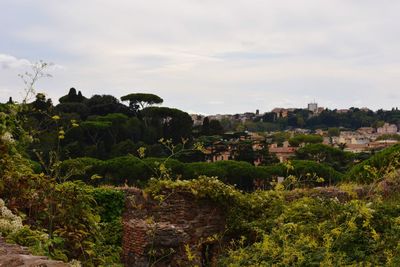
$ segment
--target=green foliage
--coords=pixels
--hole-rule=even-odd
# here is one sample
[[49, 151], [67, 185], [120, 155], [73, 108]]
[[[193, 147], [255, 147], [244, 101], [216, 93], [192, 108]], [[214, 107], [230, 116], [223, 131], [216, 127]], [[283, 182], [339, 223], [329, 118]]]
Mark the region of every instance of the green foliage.
[[[8, 236], [7, 239], [8, 242], [15, 243], [29, 248], [30, 251], [35, 255], [43, 255], [52, 256], [48, 255], [49, 249], [50, 244], [51, 246], [51, 240], [49, 240], [48, 234], [43, 231], [37, 230], [33, 230], [29, 227], [25, 225], [20, 229], [16, 232]], [[68, 260], [64, 254], [63, 260]]]
[[[61, 165], [61, 170], [83, 170], [85, 171], [71, 176], [71, 179], [80, 179], [87, 183], [96, 185], [101, 184], [124, 185], [124, 184], [142, 186], [152, 177], [160, 177], [158, 169], [162, 163], [172, 178], [192, 179], [201, 175], [218, 177], [222, 181], [228, 184], [236, 185], [239, 189], [249, 191], [253, 190], [255, 180], [264, 180], [268, 186], [265, 188], [270, 188], [270, 183], [278, 176], [284, 177], [295, 176], [299, 179], [290, 187], [319, 186], [326, 184], [333, 184], [341, 181], [343, 174], [334, 170], [333, 168], [326, 164], [305, 160], [293, 160], [291, 163], [292, 167], [289, 171], [285, 164], [281, 164], [255, 167], [251, 163], [236, 161], [199, 162], [185, 163], [173, 159], [169, 159], [164, 164], [165, 158], [146, 158], [142, 159], [132, 156], [125, 156], [104, 161], [88, 158], [80, 158], [64, 161]], [[91, 179], [94, 175], [100, 175], [101, 179]], [[323, 178], [324, 182], [317, 182], [317, 178]]]
[[162, 107], [147, 107], [142, 111], [145, 121], [148, 126], [158, 130], [158, 133], [155, 133], [157, 140], [162, 138], [167, 139], [172, 139], [176, 143], [181, 142], [182, 138], [187, 138], [191, 137], [192, 133], [192, 128], [193, 122], [189, 114], [180, 110], [172, 108]]
[[59, 97], [59, 102], [62, 103], [78, 103], [82, 102], [86, 100], [86, 98], [82, 96], [82, 94], [80, 91], [77, 93], [75, 88], [70, 88], [69, 93], [66, 95], [60, 98]]
[[111, 188], [105, 187], [99, 187], [93, 189], [92, 194], [96, 203], [98, 207], [98, 211], [102, 222], [112, 222], [121, 218], [124, 206], [124, 194], [122, 191]]
[[162, 200], [164, 196], [163, 194], [165, 189], [169, 190], [182, 192], [183, 191], [189, 192], [199, 198], [209, 198], [215, 201], [222, 203], [227, 204], [236, 199], [241, 193], [232, 186], [226, 184], [220, 181], [215, 177], [200, 176], [196, 179], [190, 180], [178, 180], [174, 181], [166, 179], [156, 179], [154, 178], [150, 180], [147, 186], [144, 190], [152, 195], [156, 199]]
[[359, 183], [369, 183], [383, 179], [387, 174], [400, 167], [400, 145], [398, 144], [381, 151], [377, 153], [368, 159], [356, 165], [347, 173], [346, 178], [347, 181], [351, 181]]
[[340, 129], [336, 127], [332, 127], [328, 129], [328, 133], [329, 137], [339, 136], [340, 134]]
[[[388, 265], [393, 266], [399, 263], [397, 239], [400, 235], [393, 229], [398, 229], [399, 208], [378, 202], [367, 202], [359, 200], [354, 200], [347, 203], [341, 203], [334, 199], [324, 199], [303, 197], [292, 202], [285, 203], [281, 213], [274, 217], [275, 227], [265, 230], [259, 241], [247, 245], [234, 242], [226, 257], [221, 259], [221, 265], [226, 266], [252, 266], [257, 265], [268, 266], [272, 265], [279, 266], [323, 266], [366, 265], [379, 266]], [[383, 220], [387, 223], [382, 225]]]
[[203, 123], [201, 127], [201, 135], [207, 136], [220, 135], [224, 133], [224, 130], [221, 124], [218, 120], [212, 120], [210, 121], [208, 117], [205, 117], [203, 121]]
[[297, 147], [302, 144], [313, 144], [322, 143], [323, 141], [323, 137], [319, 135], [315, 135], [299, 134], [301, 135], [297, 135], [292, 138], [289, 139], [289, 142], [291, 146]]
[[49, 248], [49, 255], [54, 257], [62, 253], [66, 256], [68, 260], [76, 259], [88, 266], [95, 266], [107, 264], [111, 262], [119, 262], [120, 245], [122, 229], [121, 224], [121, 216], [123, 205], [123, 194], [116, 190], [105, 188], [96, 188], [86, 185], [83, 182], [77, 181], [75, 182], [64, 182], [55, 186], [55, 190], [51, 196], [51, 201], [56, 205], [49, 207], [48, 214], [47, 227], [50, 239], [54, 240]]
[[285, 180], [286, 185], [290, 188], [307, 187], [320, 186], [329, 184], [330, 185], [338, 182], [343, 179], [343, 174], [334, 170], [332, 167], [323, 163], [318, 163], [313, 161], [305, 160], [294, 160], [284, 164], [279, 164], [271, 166], [259, 167], [260, 171], [260, 178], [272, 180], [273, 177], [279, 177], [290, 178]]
[[272, 140], [271, 141], [278, 144], [278, 146], [281, 146], [283, 143], [284, 142], [289, 140], [291, 136], [292, 135], [288, 132], [277, 132], [279, 133], [274, 133], [271, 137]]
[[344, 152], [343, 150], [322, 144], [310, 144], [300, 148], [296, 152], [296, 159], [305, 160], [312, 160], [319, 163], [324, 163], [330, 166], [336, 170], [343, 172], [347, 170], [352, 164], [355, 157], [354, 153], [348, 152]]
[[385, 134], [380, 136], [376, 139], [379, 140], [391, 140], [400, 141], [400, 135], [398, 134]]
[[140, 109], [144, 109], [146, 106], [150, 106], [156, 104], [161, 104], [163, 101], [163, 99], [156, 95], [147, 93], [133, 93], [121, 97], [122, 102], [123, 101], [129, 101], [129, 105], [130, 109], [136, 112]]

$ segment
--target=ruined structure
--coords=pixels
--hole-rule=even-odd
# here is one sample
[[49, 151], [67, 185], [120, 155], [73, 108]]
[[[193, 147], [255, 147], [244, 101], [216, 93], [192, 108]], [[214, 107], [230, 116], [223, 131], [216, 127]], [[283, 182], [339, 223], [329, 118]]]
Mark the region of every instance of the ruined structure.
[[156, 266], [210, 266], [219, 250], [221, 241], [212, 237], [216, 234], [223, 233], [225, 228], [225, 214], [218, 204], [208, 199], [197, 199], [192, 193], [182, 191], [174, 192], [170, 190], [163, 192], [164, 200], [155, 199], [136, 188], [123, 189], [126, 193], [126, 205], [123, 217], [123, 260], [126, 266], [148, 266], [152, 264]]

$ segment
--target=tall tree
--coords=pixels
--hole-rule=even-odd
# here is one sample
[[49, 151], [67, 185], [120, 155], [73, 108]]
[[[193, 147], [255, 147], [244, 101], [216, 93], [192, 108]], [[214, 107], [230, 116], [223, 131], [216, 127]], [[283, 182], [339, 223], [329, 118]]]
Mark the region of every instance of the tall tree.
[[147, 107], [155, 104], [159, 104], [163, 103], [163, 99], [160, 97], [156, 95], [148, 93], [133, 93], [121, 97], [122, 102], [123, 101], [129, 101], [129, 107], [132, 111], [136, 113], [140, 110], [142, 110]]
[[78, 94], [75, 88], [70, 88], [70, 89], [67, 95], [63, 96], [64, 97], [59, 98], [59, 102], [62, 103], [67, 103], [76, 102], [80, 103], [86, 100], [86, 99], [79, 90]]

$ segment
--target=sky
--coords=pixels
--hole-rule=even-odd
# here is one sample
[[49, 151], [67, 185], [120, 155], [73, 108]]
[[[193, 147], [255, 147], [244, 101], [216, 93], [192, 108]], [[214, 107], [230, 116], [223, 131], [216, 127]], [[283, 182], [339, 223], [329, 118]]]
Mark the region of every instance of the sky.
[[56, 103], [58, 98], [66, 94], [71, 86], [79, 90], [87, 97], [97, 94], [111, 94], [117, 97], [136, 92], [144, 92], [157, 94], [164, 99], [164, 106], [175, 107], [191, 113], [214, 114], [236, 113], [259, 110], [265, 112], [277, 107], [306, 107], [307, 103], [315, 101], [321, 106], [331, 108], [368, 107], [374, 110], [381, 108], [386, 109], [400, 106], [400, 1], [396, 0], [168, 0], [71, 0], [65, 1], [43, 0], [0, 0], [0, 101], [5, 102], [10, 95], [15, 100], [22, 100], [24, 85], [18, 75], [29, 70], [31, 64], [41, 60], [54, 64], [48, 71], [53, 77], [39, 80], [36, 85], [36, 92], [43, 92]]

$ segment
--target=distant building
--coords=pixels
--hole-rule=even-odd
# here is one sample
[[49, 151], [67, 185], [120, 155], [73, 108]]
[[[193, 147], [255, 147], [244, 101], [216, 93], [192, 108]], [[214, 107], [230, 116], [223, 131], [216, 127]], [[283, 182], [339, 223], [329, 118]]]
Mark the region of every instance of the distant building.
[[346, 144], [344, 151], [355, 153], [360, 153], [368, 150], [368, 144]]
[[308, 109], [310, 111], [314, 113], [318, 113], [318, 104], [316, 103], [309, 103], [308, 106], [307, 110]]
[[201, 126], [203, 123], [203, 121], [205, 117], [204, 115], [192, 114], [190, 115], [193, 122], [193, 125], [196, 126]]
[[381, 127], [377, 128], [377, 133], [380, 134], [393, 134], [397, 133], [398, 129], [396, 125], [387, 123], [386, 123]]
[[296, 147], [291, 147], [287, 146], [283, 147], [279, 147], [275, 144], [271, 144], [269, 147], [269, 152], [276, 155], [280, 162], [285, 162], [289, 159], [294, 156], [297, 149]]
[[375, 131], [376, 130], [372, 127], [362, 127], [358, 129], [357, 130], [358, 133], [366, 135], [367, 134], [373, 134]]
[[288, 115], [288, 111], [289, 113], [288, 109], [282, 108], [274, 108], [271, 112], [276, 114], [277, 116], [277, 118], [286, 118]]
[[230, 120], [234, 118], [234, 116], [229, 114], [215, 114], [217, 115], [213, 115], [207, 116], [211, 122], [211, 120], [216, 120], [220, 121], [224, 119], [228, 119]]

